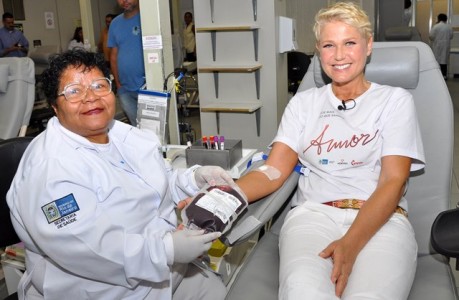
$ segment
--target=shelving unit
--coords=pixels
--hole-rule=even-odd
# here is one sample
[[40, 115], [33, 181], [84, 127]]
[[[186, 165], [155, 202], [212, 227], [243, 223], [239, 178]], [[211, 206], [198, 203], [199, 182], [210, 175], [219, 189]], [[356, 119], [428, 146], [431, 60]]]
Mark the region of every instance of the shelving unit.
[[[253, 13], [253, 17], [254, 21], [257, 21], [257, 0], [252, 0]], [[214, 21], [214, 6], [215, 8], [214, 0], [210, 0], [210, 8], [211, 18], [212, 24]]]
[[[244, 147], [262, 148], [269, 144], [276, 132], [284, 108], [288, 100], [287, 81], [287, 58], [278, 53], [277, 21], [280, 11], [285, 11], [285, 3], [274, 0], [231, 0], [212, 0], [206, 1], [194, 0], [197, 54], [197, 68], [199, 80], [201, 131], [203, 135], [221, 134], [234, 139], [241, 139]], [[278, 90], [285, 79], [285, 91]], [[278, 73], [277, 67], [286, 69]]]
[[227, 113], [255, 113], [256, 119], [257, 132], [257, 136], [260, 136], [260, 109], [262, 105], [260, 101], [248, 102], [228, 102], [217, 101], [210, 103], [201, 107], [201, 112], [215, 112], [216, 115], [217, 133], [220, 134], [220, 112]]
[[195, 32], [210, 32], [211, 36], [212, 43], [212, 47], [213, 61], [216, 61], [216, 38], [217, 32], [242, 31], [253, 31], [253, 37], [255, 57], [255, 61], [258, 61], [258, 31], [259, 27], [255, 25], [243, 25], [239, 26], [223, 26], [207, 27], [197, 28]]
[[252, 65], [241, 65], [237, 66], [233, 65], [232, 66], [224, 65], [204, 66], [198, 68], [198, 72], [207, 73], [211, 72], [214, 76], [215, 96], [217, 98], [219, 98], [219, 73], [223, 72], [228, 73], [255, 73], [255, 82], [257, 97], [257, 99], [260, 99], [260, 70], [262, 66], [261, 64], [254, 64]]

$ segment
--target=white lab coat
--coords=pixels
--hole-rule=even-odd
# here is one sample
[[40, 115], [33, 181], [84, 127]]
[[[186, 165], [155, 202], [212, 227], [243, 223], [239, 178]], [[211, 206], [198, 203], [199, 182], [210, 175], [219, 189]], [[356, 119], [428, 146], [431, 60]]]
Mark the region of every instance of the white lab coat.
[[[160, 143], [156, 136], [115, 120], [109, 132], [110, 140], [118, 149], [126, 163], [133, 169], [133, 174], [125, 171], [121, 163], [104, 156], [86, 139], [63, 128], [55, 116], [48, 123], [47, 130], [33, 140], [24, 155], [7, 196], [7, 202], [12, 212], [13, 222], [19, 236], [25, 242], [27, 271], [19, 286], [20, 294], [24, 284], [31, 280], [35, 288], [44, 293], [44, 298], [49, 300], [76, 299], [144, 299], [148, 293], [148, 299], [171, 299], [170, 267], [167, 262], [173, 252], [169, 232], [176, 228], [175, 204], [180, 200], [198, 191], [191, 170], [174, 170], [166, 166], [159, 151]], [[57, 214], [68, 216], [58, 218]], [[59, 210], [52, 209], [58, 205]]]
[[450, 42], [453, 37], [453, 31], [450, 25], [443, 22], [439, 22], [433, 26], [429, 34], [429, 37], [432, 42], [432, 49], [436, 59], [439, 64], [448, 64], [449, 62], [450, 46]]

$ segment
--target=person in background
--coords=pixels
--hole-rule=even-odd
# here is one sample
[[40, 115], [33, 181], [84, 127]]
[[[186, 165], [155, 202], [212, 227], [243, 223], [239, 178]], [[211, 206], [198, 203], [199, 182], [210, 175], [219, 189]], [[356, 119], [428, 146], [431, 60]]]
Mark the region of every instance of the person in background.
[[74, 31], [74, 34], [71, 41], [70, 41], [68, 46], [68, 50], [82, 49], [83, 50], [90, 51], [90, 44], [84, 41], [83, 32], [83, 31], [82, 27], [76, 27]]
[[2, 17], [3, 26], [0, 30], [0, 57], [26, 57], [29, 49], [29, 42], [20, 30], [17, 30], [14, 26], [14, 18], [11, 13], [5, 12]]
[[110, 25], [114, 17], [115, 16], [111, 14], [107, 14], [105, 17], [105, 21], [106, 27], [102, 29], [99, 40], [98, 45], [98, 51], [99, 53], [103, 53], [108, 66], [110, 66], [110, 49], [107, 45], [108, 39], [108, 33]]
[[453, 31], [451, 25], [446, 22], [448, 18], [446, 14], [440, 13], [437, 18], [437, 22], [432, 28], [429, 33], [429, 37], [432, 42], [432, 49], [434, 53], [436, 59], [440, 66], [441, 71], [443, 76], [446, 81], [447, 77], [447, 67], [449, 60], [451, 39], [453, 38]]
[[193, 22], [193, 16], [191, 12], [187, 12], [184, 14], [185, 28], [183, 32], [183, 33], [185, 52], [186, 53], [185, 57], [185, 61], [187, 61], [191, 62], [196, 61], [196, 52], [195, 31], [195, 26]]
[[236, 181], [251, 202], [279, 189], [299, 162], [307, 169], [300, 178], [297, 190], [292, 202], [293, 207], [286, 216], [279, 237], [280, 268], [279, 279], [279, 299], [301, 299], [320, 300], [343, 299], [385, 299], [398, 300], [407, 299], [415, 275], [417, 255], [417, 245], [412, 227], [407, 217], [408, 204], [404, 195], [410, 172], [424, 168], [424, 152], [413, 97], [407, 90], [367, 81], [364, 73], [366, 62], [372, 51], [373, 42], [372, 27], [367, 14], [354, 2], [337, 2], [331, 6], [320, 10], [316, 15], [314, 29], [317, 50], [322, 68], [332, 83], [297, 93], [289, 102], [285, 110], [269, 156], [265, 164]]
[[410, 0], [405, 0], [404, 3], [403, 20], [403, 25], [406, 26], [410, 26], [410, 22], [411, 22], [413, 8], [412, 7], [412, 1]]
[[137, 115], [138, 91], [145, 83], [145, 72], [143, 56], [142, 39], [140, 19], [140, 13], [138, 0], [117, 0], [119, 5], [124, 11], [123, 13], [114, 18], [109, 28], [108, 45], [110, 49], [110, 63], [111, 69], [117, 89], [117, 94], [119, 98], [121, 106], [128, 118], [131, 125], [137, 126]]
[[109, 72], [102, 54], [80, 50], [74, 50], [52, 56], [48, 69], [42, 73], [45, 96], [56, 115], [50, 119], [45, 130], [30, 143], [24, 154], [7, 196], [14, 226], [25, 247], [27, 268], [19, 284], [19, 299], [23, 299], [23, 290], [27, 299], [145, 299], [149, 300], [186, 299], [224, 300], [226, 287], [218, 276], [206, 269], [201, 269], [190, 263], [209, 249], [212, 241], [221, 236], [219, 232], [206, 233], [202, 230], [178, 229], [176, 207], [184, 208], [184, 200], [208, 185], [226, 184], [234, 185], [230, 175], [220, 167], [208, 166], [196, 166], [186, 169], [174, 169], [165, 163], [160, 152], [161, 144], [157, 136], [151, 131], [141, 130], [114, 119], [115, 111], [115, 96], [111, 90]]

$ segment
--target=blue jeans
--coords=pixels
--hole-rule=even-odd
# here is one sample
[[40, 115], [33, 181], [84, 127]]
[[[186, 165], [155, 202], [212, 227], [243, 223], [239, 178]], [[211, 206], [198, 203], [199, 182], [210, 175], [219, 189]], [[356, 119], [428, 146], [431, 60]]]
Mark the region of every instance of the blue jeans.
[[127, 116], [131, 125], [136, 127], [137, 125], [137, 115], [138, 97], [138, 93], [136, 92], [131, 92], [129, 91], [118, 95], [120, 102], [121, 107]]

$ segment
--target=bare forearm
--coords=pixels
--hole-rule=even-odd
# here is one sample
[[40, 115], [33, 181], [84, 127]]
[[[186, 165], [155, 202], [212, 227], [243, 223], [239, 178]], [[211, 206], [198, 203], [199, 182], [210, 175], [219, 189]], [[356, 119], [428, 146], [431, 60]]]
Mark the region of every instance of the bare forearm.
[[411, 159], [406, 157], [393, 156], [389, 157], [384, 157], [382, 161], [383, 162], [382, 169], [378, 185], [374, 192], [362, 207], [352, 225], [344, 237], [346, 239], [351, 239], [359, 249], [363, 248], [365, 245], [374, 235], [390, 218], [394, 212], [404, 192], [410, 169]]
[[386, 186], [376, 189], [375, 191], [362, 207], [352, 225], [344, 237], [346, 239], [350, 239], [359, 252], [376, 233], [390, 218], [393, 214], [398, 204], [403, 192], [403, 187], [396, 183], [392, 184], [387, 184]]
[[260, 172], [252, 171], [240, 179], [236, 181], [237, 185], [242, 189], [248, 198], [249, 202], [253, 202], [257, 200], [270, 194], [276, 190], [282, 185], [283, 181], [282, 179], [273, 180], [269, 180], [267, 176]]
[[237, 183], [242, 189], [248, 197], [250, 203], [255, 201], [273, 192], [282, 186], [285, 181], [290, 175], [298, 161], [297, 153], [283, 143], [277, 142], [273, 146], [265, 165], [268, 169], [252, 171], [237, 181]]

